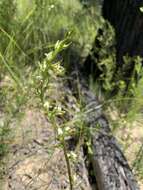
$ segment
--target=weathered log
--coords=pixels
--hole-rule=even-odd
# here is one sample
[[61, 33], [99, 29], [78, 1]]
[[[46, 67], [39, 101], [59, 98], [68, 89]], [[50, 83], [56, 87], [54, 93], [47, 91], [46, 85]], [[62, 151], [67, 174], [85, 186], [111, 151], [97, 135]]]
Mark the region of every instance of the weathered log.
[[94, 170], [95, 175], [97, 179], [97, 182], [99, 190], [135, 190], [139, 189], [136, 182], [134, 177], [125, 157], [124, 156], [116, 140], [110, 133], [109, 125], [108, 124], [105, 118], [101, 118], [97, 120], [99, 121], [101, 127], [100, 131], [96, 134], [92, 132], [92, 147], [93, 151], [92, 162]]
[[[89, 128], [90, 128], [92, 144], [92, 149], [93, 153], [90, 157], [90, 161], [91, 161], [93, 167], [97, 185], [98, 186], [98, 190], [139, 190], [139, 188], [136, 181], [134, 176], [122, 151], [114, 136], [112, 134], [107, 120], [103, 114], [102, 111], [101, 107], [97, 99], [93, 93], [89, 90], [88, 85], [86, 85], [86, 81], [81, 79], [79, 83], [79, 78], [76, 80], [75, 72], [72, 77], [72, 79], [70, 83], [71, 87], [73, 87], [74, 94], [77, 95], [77, 89], [74, 88], [78, 85], [78, 92], [80, 89], [80, 94], [82, 95], [83, 101], [87, 110], [87, 114], [85, 118], [85, 121]], [[97, 128], [97, 125], [101, 126]]]

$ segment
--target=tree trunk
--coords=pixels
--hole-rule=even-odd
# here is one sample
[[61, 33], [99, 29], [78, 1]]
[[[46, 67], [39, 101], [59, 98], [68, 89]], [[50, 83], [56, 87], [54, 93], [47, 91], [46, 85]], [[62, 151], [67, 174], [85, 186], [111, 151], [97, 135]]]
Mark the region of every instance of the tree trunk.
[[141, 9], [139, 8], [143, 6], [143, 0], [104, 0], [103, 9], [103, 14], [104, 18], [108, 20], [114, 27], [116, 32], [117, 46], [117, 61], [119, 64], [122, 63], [122, 57], [127, 54], [130, 56], [133, 56], [138, 55], [143, 56], [143, 34], [142, 36], [143, 30], [143, 13], [139, 10]]

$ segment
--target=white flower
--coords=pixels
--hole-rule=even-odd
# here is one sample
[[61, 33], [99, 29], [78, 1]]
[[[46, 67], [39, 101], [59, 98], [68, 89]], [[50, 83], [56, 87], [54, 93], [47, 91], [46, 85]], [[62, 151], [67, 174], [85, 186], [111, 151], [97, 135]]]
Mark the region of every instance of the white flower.
[[60, 128], [58, 128], [58, 134], [59, 136], [63, 135], [63, 130]]
[[51, 4], [48, 9], [51, 10], [56, 7], [55, 6], [54, 4], [53, 4]]
[[44, 103], [44, 108], [49, 109], [50, 107], [50, 105], [48, 101]]
[[56, 6], [53, 4], [50, 6], [51, 8], [52, 9]]

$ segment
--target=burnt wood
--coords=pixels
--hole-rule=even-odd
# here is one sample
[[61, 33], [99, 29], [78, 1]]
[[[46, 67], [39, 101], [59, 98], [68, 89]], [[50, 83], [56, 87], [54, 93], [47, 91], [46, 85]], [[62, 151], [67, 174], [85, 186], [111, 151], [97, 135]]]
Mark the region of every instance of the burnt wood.
[[85, 116], [85, 122], [90, 131], [91, 136], [92, 148], [93, 153], [88, 157], [90, 162], [92, 163], [94, 174], [96, 181], [97, 187], [92, 189], [105, 190], [139, 190], [137, 183], [130, 167], [121, 149], [121, 148], [116, 139], [112, 134], [108, 121], [104, 115], [102, 109], [102, 107], [96, 97], [91, 91], [88, 86], [87, 81], [76, 72], [73, 72], [70, 78], [69, 83], [71, 89], [72, 89], [73, 93], [77, 99], [79, 90], [80, 90], [80, 95], [87, 111], [87, 113]]
[[104, 18], [108, 20], [114, 27], [116, 32], [117, 46], [117, 59], [119, 64], [122, 64], [122, 57], [127, 54], [131, 56], [132, 56], [138, 55], [143, 56], [143, 14], [140, 10], [141, 9], [139, 8], [143, 6], [143, 0], [104, 0], [103, 7], [103, 14]]

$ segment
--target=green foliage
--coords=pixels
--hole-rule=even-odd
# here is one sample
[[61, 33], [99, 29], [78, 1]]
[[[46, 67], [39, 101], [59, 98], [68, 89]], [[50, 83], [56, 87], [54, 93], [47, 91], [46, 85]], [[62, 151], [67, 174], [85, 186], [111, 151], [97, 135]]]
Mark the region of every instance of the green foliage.
[[1, 0], [0, 3], [0, 36], [1, 42], [0, 47], [0, 51], [4, 52], [8, 44], [8, 40], [4, 34], [3, 34], [2, 30], [3, 30], [12, 35], [14, 27], [15, 19], [16, 7], [15, 0]]
[[[71, 162], [75, 162], [77, 157], [76, 152], [70, 152], [67, 148], [67, 139], [78, 137], [79, 139], [79, 148], [83, 143], [86, 144], [88, 150], [88, 154], [92, 154], [91, 133], [94, 133], [99, 130], [99, 125], [94, 132], [89, 129], [89, 128], [85, 126], [85, 119], [89, 113], [94, 110], [86, 110], [86, 108], [82, 108], [84, 105], [79, 105], [81, 106], [79, 111], [74, 113], [74, 117], [70, 118], [65, 116], [72, 110], [66, 108], [65, 102], [63, 102], [57, 98], [52, 99], [52, 95], [57, 92], [53, 88], [59, 78], [63, 77], [64, 72], [64, 68], [61, 66], [61, 62], [59, 60], [57, 61], [58, 54], [63, 50], [69, 46], [69, 41], [68, 36], [66, 39], [61, 41], [57, 41], [52, 51], [48, 53], [43, 61], [39, 62], [38, 67], [34, 75], [33, 87], [36, 89], [36, 96], [40, 101], [41, 109], [44, 111], [45, 115], [52, 125], [55, 132], [55, 138], [58, 143], [58, 147], [62, 148], [65, 157], [69, 179], [70, 186], [70, 190], [73, 190], [74, 183], [72, 175]], [[78, 101], [81, 103], [81, 100]], [[59, 123], [59, 119], [61, 119], [60, 121]]]
[[115, 72], [116, 66], [116, 61], [115, 42], [115, 37], [114, 30], [110, 24], [108, 22], [102, 21], [102, 25], [101, 28], [99, 28], [94, 45], [92, 46], [94, 47], [91, 53], [92, 64], [94, 65], [96, 65], [92, 67], [96, 69], [95, 70], [92, 70], [92, 74], [96, 80], [98, 92], [100, 90], [106, 92], [106, 93], [110, 93], [114, 87], [114, 83], [113, 78]]
[[[0, 3], [0, 35], [1, 39], [0, 50], [0, 82], [5, 80], [9, 76], [10, 78], [8, 84], [1, 87], [0, 96], [4, 101], [0, 104], [9, 117], [6, 120], [10, 121], [14, 116], [18, 109], [18, 104], [22, 105], [26, 101], [24, 96], [29, 97], [26, 90], [31, 87], [28, 85], [32, 74], [27, 71], [29, 70], [33, 72], [30, 66], [37, 66], [37, 61], [41, 60], [37, 72], [37, 78], [35, 82], [37, 84], [37, 93], [45, 102], [46, 95], [42, 96], [45, 93], [52, 75], [52, 81], [55, 77], [55, 72], [63, 72], [63, 69], [60, 65], [56, 57], [57, 62], [52, 65], [51, 57], [55, 58], [60, 51], [65, 48], [65, 41], [60, 41], [53, 45], [57, 40], [63, 38], [69, 29], [75, 32], [72, 38], [76, 45], [77, 53], [80, 49], [81, 54], [87, 53], [94, 37], [97, 26], [91, 18], [91, 14], [90, 10], [84, 10], [78, 0], [72, 0], [68, 1], [60, 0], [41, 0], [25, 1], [21, 0], [17, 1], [2, 0]], [[43, 61], [44, 54], [52, 48], [55, 48], [46, 57]], [[16, 82], [11, 84], [11, 80], [12, 79]], [[20, 90], [21, 99], [18, 94]], [[41, 80], [38, 76], [43, 76]]]
[[[35, 61], [40, 58], [41, 60], [44, 56], [45, 52], [49, 51], [49, 47], [58, 40], [63, 38], [66, 33], [70, 30], [74, 31], [73, 39], [77, 44], [77, 45], [81, 46], [83, 51], [83, 46], [86, 48], [88, 44], [91, 44], [95, 34], [96, 26], [93, 20], [92, 20], [88, 11], [82, 9], [82, 7], [78, 0], [69, 0], [71, 1], [57, 0], [51, 1], [44, 0], [40, 1], [36, 0], [30, 3], [31, 8], [28, 12], [29, 3], [27, 3], [27, 10], [25, 7], [25, 16], [18, 15], [17, 18], [18, 29], [15, 38], [18, 40], [16, 40], [27, 56], [25, 57], [27, 62], [32, 64], [33, 60]], [[23, 10], [23, 6], [19, 6], [18, 14]], [[86, 34], [88, 30], [89, 35]], [[17, 2], [18, 5], [21, 2]]]
[[0, 179], [4, 177], [5, 173], [5, 168], [7, 161], [8, 156], [9, 154], [9, 150], [11, 142], [13, 142], [13, 135], [15, 131], [12, 131], [11, 128], [12, 123], [15, 118], [15, 125], [22, 117], [22, 107], [27, 101], [27, 97], [23, 90], [16, 85], [15, 84], [15, 80], [11, 80], [11, 78], [7, 76], [6, 76], [0, 84], [0, 97], [1, 101], [0, 106]]
[[143, 72], [142, 68], [141, 68], [140, 72], [142, 72], [142, 73], [141, 73], [138, 73], [142, 75], [139, 77], [141, 77], [137, 84], [135, 82], [135, 85], [131, 86], [131, 90], [132, 96], [130, 103], [131, 101], [131, 106], [129, 110], [128, 111], [128, 115], [127, 113], [128, 120], [132, 121], [131, 122], [135, 120], [141, 120], [142, 116], [143, 99], [143, 97], [142, 99], [143, 93]]
[[62, 41], [57, 41], [57, 43], [55, 45], [54, 50], [44, 55], [46, 55], [46, 57], [41, 64], [40, 62], [39, 65], [38, 69], [35, 74], [36, 75], [36, 79], [34, 83], [37, 85], [35, 87], [37, 91], [37, 94], [40, 98], [42, 104], [47, 106], [46, 99], [46, 93], [49, 88], [49, 86], [52, 81], [52, 80], [56, 79], [57, 75], [62, 75], [64, 71], [63, 67], [60, 65], [60, 61], [56, 60], [58, 61], [55, 63], [55, 59], [56, 59], [58, 54], [64, 49], [68, 47], [68, 44], [66, 44], [67, 39]]
[[140, 147], [140, 148], [137, 154], [136, 153], [136, 157], [132, 165], [134, 171], [139, 178], [140, 179], [142, 180], [143, 178], [143, 143]]
[[[0, 32], [1, 38], [0, 51], [1, 57], [3, 64], [0, 64], [0, 69], [3, 73], [8, 69], [4, 67], [4, 62], [9, 65], [9, 71], [12, 70], [18, 78], [25, 80], [25, 72], [23, 72], [26, 65], [35, 65], [36, 62], [43, 59], [44, 55], [53, 45], [57, 40], [62, 39], [69, 30], [73, 31], [72, 41], [74, 41], [76, 48], [74, 46], [75, 51], [83, 56], [86, 56], [90, 48], [92, 42], [96, 33], [96, 29], [99, 23], [95, 23], [91, 16], [95, 19], [97, 17], [96, 13], [89, 10], [84, 9], [78, 0], [71, 1], [57, 0], [52, 1], [50, 0], [44, 0], [40, 1], [36, 0], [29, 1], [18, 0], [20, 1], [15, 0], [11, 1], [7, 0], [5, 1], [1, 1], [0, 5], [1, 7], [0, 18]], [[63, 58], [68, 61], [67, 55]]]
[[[54, 79], [55, 81], [57, 76], [62, 75], [64, 70], [60, 64], [60, 61], [56, 62], [56, 59], [59, 53], [64, 49], [68, 47], [68, 44], [66, 43], [67, 39], [62, 41], [57, 41], [57, 42], [54, 47], [53, 51], [52, 51], [47, 54], [46, 53], [46, 57], [42, 63], [39, 63], [39, 66], [37, 71], [35, 75], [37, 80], [35, 84], [35, 80], [34, 82], [34, 87], [36, 88], [37, 92], [38, 93], [36, 93], [40, 100], [44, 111], [48, 118], [51, 122], [54, 128], [56, 134], [58, 134], [58, 137], [56, 137], [59, 141], [59, 146], [62, 147], [64, 154], [67, 166], [68, 173], [70, 186], [70, 190], [73, 190], [73, 181], [70, 164], [69, 157], [67, 151], [65, 139], [65, 135], [66, 137], [68, 130], [71, 128], [66, 128], [62, 129], [62, 127], [58, 125], [57, 120], [56, 122], [56, 117], [62, 115], [64, 113], [59, 105], [56, 104], [58, 103], [52, 104], [47, 100], [47, 96], [48, 92], [46, 92], [50, 90], [50, 85]], [[36, 87], [35, 85], [36, 83]]]
[[[111, 27], [109, 23], [104, 21], [96, 36], [95, 45], [94, 43], [94, 48], [91, 52], [91, 59], [95, 69], [92, 71], [91, 80], [91, 88], [95, 90], [96, 95], [100, 98], [100, 100], [104, 101], [103, 106], [110, 121], [113, 133], [127, 129], [132, 130], [133, 123], [143, 125], [142, 121], [143, 93], [143, 76], [142, 57], [138, 56], [131, 57], [128, 55], [123, 56], [123, 63], [119, 66], [116, 61], [115, 40], [115, 36], [113, 28]], [[142, 170], [142, 157], [143, 153], [141, 144], [139, 152], [134, 158], [133, 164], [135, 172], [140, 179], [143, 175]], [[128, 146], [128, 142], [123, 142], [123, 141], [121, 136], [121, 143], [126, 151]], [[125, 134], [129, 137], [125, 141], [134, 141], [128, 134]]]
[[[103, 96], [107, 98], [107, 99], [111, 97], [111, 95], [115, 95], [115, 98], [119, 99], [123, 99], [120, 101], [123, 101], [124, 97], [127, 98], [132, 98], [137, 95], [136, 94], [136, 90], [140, 80], [142, 77], [142, 58], [138, 56], [131, 57], [127, 55], [126, 54], [123, 58], [123, 62], [122, 66], [118, 66], [117, 62], [116, 61], [115, 40], [115, 35], [114, 30], [111, 25], [107, 22], [103, 21], [101, 28], [98, 31], [94, 45], [94, 47], [91, 52], [91, 58], [92, 64], [96, 66], [92, 68], [96, 68], [92, 72], [91, 80], [93, 75], [92, 87], [95, 83], [96, 85], [96, 91], [100, 92], [104, 94]], [[126, 105], [130, 102], [126, 100], [125, 100], [127, 104]]]
[[[0, 159], [7, 155], [8, 151], [9, 137], [9, 130], [11, 122], [14, 117], [16, 120], [20, 119], [20, 110], [22, 106], [26, 104], [29, 99], [35, 104], [40, 107], [53, 126], [55, 133], [56, 139], [59, 143], [59, 147], [63, 149], [67, 165], [71, 189], [73, 185], [70, 163], [71, 160], [76, 160], [76, 153], [71, 152], [67, 152], [66, 145], [66, 140], [72, 136], [78, 136], [81, 144], [86, 143], [89, 154], [92, 154], [90, 136], [91, 138], [91, 131], [85, 127], [84, 119], [89, 112], [82, 108], [80, 99], [78, 104], [80, 111], [74, 114], [73, 119], [66, 117], [71, 110], [66, 108], [62, 98], [58, 100], [53, 96], [58, 81], [62, 80], [66, 71], [62, 65], [64, 61], [67, 67], [68, 61], [73, 62], [78, 54], [82, 59], [88, 55], [96, 35], [96, 39], [91, 56], [96, 67], [96, 71], [93, 70], [93, 75], [95, 75], [96, 83], [93, 79], [93, 86], [96, 86], [96, 94], [103, 93], [106, 106], [115, 106], [124, 116], [116, 122], [115, 126], [119, 128], [121, 123], [131, 122], [136, 119], [140, 119], [142, 115], [143, 97], [142, 99], [143, 85], [142, 59], [138, 56], [132, 57], [124, 56], [124, 62], [122, 67], [118, 69], [116, 65], [115, 36], [114, 30], [110, 24], [104, 21], [94, 7], [95, 1], [91, 0], [88, 5], [87, 1], [81, 2], [78, 0], [0, 0], [0, 37], [1, 41], [0, 48], [0, 99], [1, 97], [0, 108], [5, 115], [4, 122], [0, 122]], [[69, 47], [69, 36], [62, 40], [69, 31], [73, 31], [70, 39], [73, 43]], [[61, 65], [61, 54], [63, 61]], [[110, 97], [114, 94], [117, 96]], [[99, 76], [96, 78], [97, 72]], [[70, 58], [68, 54], [72, 55]], [[64, 50], [64, 53], [60, 53]]]
[[7, 145], [9, 142], [9, 132], [10, 132], [9, 128], [6, 127], [6, 124], [5, 126], [2, 122], [0, 125], [0, 160], [5, 156], [8, 150], [8, 146]]

